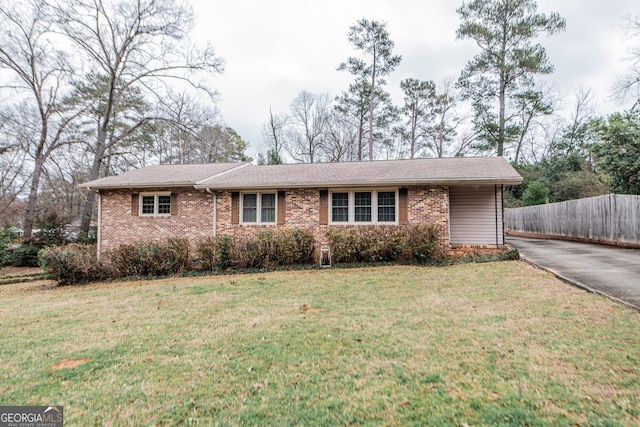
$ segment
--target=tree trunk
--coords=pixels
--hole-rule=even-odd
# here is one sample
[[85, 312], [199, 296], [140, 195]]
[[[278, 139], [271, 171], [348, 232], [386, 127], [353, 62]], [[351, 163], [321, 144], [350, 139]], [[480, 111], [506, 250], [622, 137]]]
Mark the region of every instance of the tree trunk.
[[374, 110], [375, 84], [376, 71], [376, 63], [377, 59], [375, 49], [374, 51], [373, 57], [372, 72], [371, 87], [370, 91], [369, 120], [369, 139], [368, 143], [369, 147], [369, 160], [373, 162], [373, 132]]
[[39, 192], [39, 184], [43, 167], [43, 160], [40, 155], [37, 155], [31, 182], [27, 205], [27, 210], [25, 214], [23, 228], [23, 241], [27, 242], [27, 241], [31, 240], [33, 232], [33, 224], [34, 224]]
[[364, 129], [364, 120], [365, 120], [363, 116], [360, 117], [360, 122], [358, 134], [358, 153], [357, 160], [362, 162], [363, 158], [363, 151]]
[[410, 148], [410, 159], [414, 159], [415, 155], [416, 135], [417, 122], [418, 120], [417, 116], [416, 107], [412, 108], [411, 125]]
[[524, 138], [528, 130], [531, 121], [533, 116], [530, 115], [527, 119], [524, 125], [520, 135], [516, 149], [514, 161], [517, 165], [519, 158], [524, 140]]
[[[92, 165], [89, 174], [89, 181], [97, 180], [100, 176], [100, 168], [105, 155], [106, 148], [105, 143], [107, 134], [106, 130], [100, 129], [98, 132], [98, 139]], [[95, 193], [89, 190], [82, 212], [80, 227], [79, 231], [81, 235], [87, 235], [89, 231], [95, 202]]]
[[[91, 223], [95, 201], [95, 193], [92, 191], [88, 191], [87, 194], [82, 213], [80, 227], [79, 232], [83, 235], [87, 235], [89, 231]], [[93, 162], [90, 172], [89, 176], [89, 180], [94, 180], [99, 178], [100, 167], [101, 163], [101, 159], [96, 155]]]
[[506, 92], [506, 88], [503, 75], [501, 75], [500, 83], [499, 104], [499, 126], [497, 144], [497, 156], [503, 156], [504, 151], [505, 133], [505, 114]]

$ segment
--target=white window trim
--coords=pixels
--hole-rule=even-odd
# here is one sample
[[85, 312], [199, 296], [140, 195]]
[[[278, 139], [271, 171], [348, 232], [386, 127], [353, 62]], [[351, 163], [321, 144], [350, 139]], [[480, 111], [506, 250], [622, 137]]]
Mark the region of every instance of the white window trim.
[[[335, 189], [329, 190], [328, 201], [328, 221], [330, 225], [399, 225], [399, 192], [398, 188], [373, 188], [351, 189]], [[395, 221], [378, 221], [378, 192], [394, 192], [395, 196]], [[371, 192], [372, 202], [371, 208], [372, 210], [372, 221], [367, 222], [359, 221], [355, 222], [355, 194], [360, 192]], [[333, 193], [348, 193], [348, 221], [333, 221]]]
[[[139, 193], [139, 208], [138, 215], [145, 217], [166, 217], [171, 216], [171, 204], [169, 213], [158, 213], [158, 204], [159, 196], [171, 196], [171, 192], [155, 192], [151, 193]], [[154, 213], [143, 213], [143, 201], [144, 197], [154, 197]], [[172, 202], [170, 199], [170, 204]]]
[[[262, 191], [260, 192], [241, 192], [240, 195], [239, 211], [240, 220], [240, 224], [249, 225], [277, 225], [278, 217], [278, 191]], [[267, 194], [274, 195], [275, 205], [275, 210], [274, 221], [270, 222], [263, 222], [261, 208], [262, 210], [262, 196]], [[256, 202], [256, 222], [248, 222], [244, 221], [244, 194], [255, 194], [257, 199]]]

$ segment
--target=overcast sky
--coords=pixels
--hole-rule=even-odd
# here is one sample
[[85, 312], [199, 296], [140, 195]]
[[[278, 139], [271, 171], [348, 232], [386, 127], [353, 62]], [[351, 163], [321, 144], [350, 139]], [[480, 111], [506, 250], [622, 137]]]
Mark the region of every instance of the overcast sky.
[[[237, 131], [250, 145], [249, 154], [256, 159], [258, 151], [265, 151], [260, 131], [262, 123], [267, 120], [270, 106], [274, 112], [286, 112], [292, 99], [303, 89], [316, 93], [328, 92], [332, 98], [348, 88], [354, 77], [347, 72], [336, 72], [337, 66], [349, 56], [358, 55], [347, 42], [348, 28], [362, 18], [385, 21], [395, 46], [394, 52], [404, 59], [389, 78], [387, 88], [398, 105], [403, 102], [399, 84], [402, 79], [413, 78], [438, 82], [447, 77], [456, 77], [470, 58], [478, 52], [473, 40], [456, 41], [455, 34], [460, 21], [455, 11], [463, 1], [447, 0], [236, 0], [230, 1], [208, 0], [191, 0], [197, 20], [194, 36], [197, 42], [210, 41], [226, 63], [225, 73], [210, 81], [220, 94], [219, 108], [226, 123]], [[640, 1], [632, 0], [538, 0], [539, 12], [557, 12], [567, 20], [567, 31], [540, 39], [556, 69], [551, 79], [570, 103], [577, 87], [584, 86], [593, 89], [599, 109], [605, 113], [630, 107], [610, 100], [610, 89], [617, 77], [629, 68], [624, 62], [630, 42], [626, 36], [625, 27], [628, 17], [640, 14]]]

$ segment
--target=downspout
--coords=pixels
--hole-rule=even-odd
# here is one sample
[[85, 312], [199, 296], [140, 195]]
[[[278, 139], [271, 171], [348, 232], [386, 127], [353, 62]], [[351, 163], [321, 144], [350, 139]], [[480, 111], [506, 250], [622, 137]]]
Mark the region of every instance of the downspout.
[[216, 237], [217, 233], [217, 200], [216, 193], [212, 192], [210, 188], [206, 188], [207, 193], [212, 194], [213, 196], [213, 225], [212, 230], [213, 228], [213, 236]]
[[498, 214], [497, 193], [497, 185], [494, 185], [494, 196], [495, 216], [495, 227], [496, 241], [496, 245], [498, 246], [500, 245], [499, 241], [498, 220]]
[[447, 186], [446, 199], [446, 206], [448, 214], [448, 219], [447, 223], [448, 231], [448, 240], [449, 246], [450, 248], [452, 244], [451, 241], [451, 218], [450, 197], [450, 186]]
[[98, 204], [97, 221], [96, 234], [97, 242], [96, 240], [97, 246], [97, 260], [100, 261], [101, 251], [101, 236], [102, 220], [101, 222], [102, 216], [101, 212], [102, 210], [102, 199], [101, 194], [98, 190]]
[[502, 245], [506, 244], [505, 243], [504, 223], [504, 186], [502, 183], [500, 187], [501, 189], [501, 212], [502, 226], [501, 230], [502, 234]]

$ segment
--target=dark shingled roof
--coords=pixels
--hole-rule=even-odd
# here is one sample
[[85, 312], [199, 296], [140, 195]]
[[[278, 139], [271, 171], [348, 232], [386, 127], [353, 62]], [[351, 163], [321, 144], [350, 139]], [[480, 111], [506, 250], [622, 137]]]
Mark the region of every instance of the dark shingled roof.
[[322, 163], [255, 166], [246, 163], [195, 165], [175, 165], [153, 166], [86, 183], [81, 186], [93, 189], [186, 186], [193, 186], [197, 189], [234, 190], [316, 187], [408, 185], [415, 184], [453, 185], [478, 184], [501, 184], [510, 185], [522, 183], [522, 178], [504, 157], [479, 157], [461, 158], [440, 158], [362, 162]]

